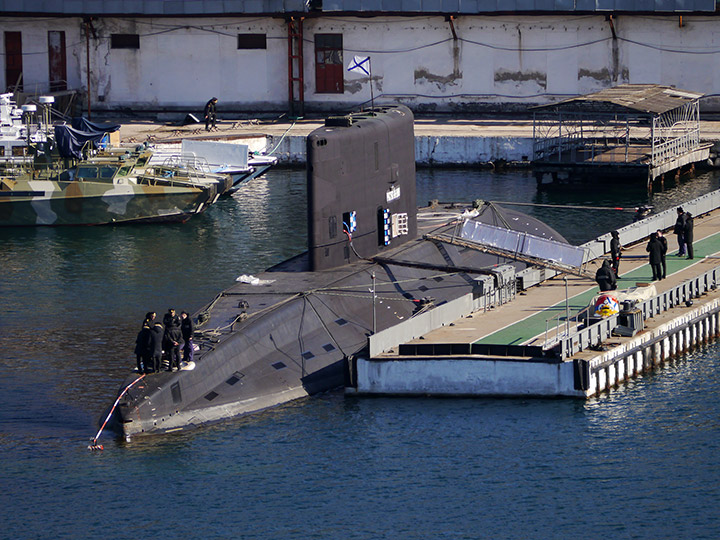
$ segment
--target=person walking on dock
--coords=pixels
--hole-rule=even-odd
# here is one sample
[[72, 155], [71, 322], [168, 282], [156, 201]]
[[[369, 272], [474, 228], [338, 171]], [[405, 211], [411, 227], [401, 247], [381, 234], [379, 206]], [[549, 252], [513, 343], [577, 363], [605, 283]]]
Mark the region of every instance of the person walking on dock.
[[216, 105], [218, 100], [215, 96], [206, 103], [204, 110], [205, 124], [205, 130], [208, 131], [212, 130], [216, 130]]
[[662, 230], [657, 230], [658, 239], [662, 246], [662, 250], [661, 269], [662, 270], [661, 279], [666, 279], [666, 256], [668, 249], [668, 243], [666, 238], [665, 238]]
[[619, 263], [621, 256], [622, 246], [619, 239], [619, 234], [617, 230], [611, 232], [610, 250], [611, 254], [611, 265], [614, 271], [616, 276], [619, 277]]
[[655, 281], [662, 279], [662, 251], [663, 247], [656, 232], [655, 232], [650, 235], [650, 240], [647, 245], [646, 250], [649, 254], [649, 261], [652, 271], [652, 280]]
[[682, 207], [677, 207], [677, 217], [676, 222], [674, 226], [673, 232], [677, 237], [678, 247], [678, 251], [677, 256], [685, 256], [685, 222], [686, 218], [685, 213]]
[[685, 212], [684, 238], [687, 250], [687, 259], [691, 261], [694, 257], [693, 243], [694, 229], [694, 220], [692, 214], [689, 212]]
[[603, 262], [601, 267], [597, 271], [595, 277], [596, 282], [597, 282], [601, 292], [609, 291], [617, 289], [617, 277], [611, 265], [610, 261], [606, 259]]

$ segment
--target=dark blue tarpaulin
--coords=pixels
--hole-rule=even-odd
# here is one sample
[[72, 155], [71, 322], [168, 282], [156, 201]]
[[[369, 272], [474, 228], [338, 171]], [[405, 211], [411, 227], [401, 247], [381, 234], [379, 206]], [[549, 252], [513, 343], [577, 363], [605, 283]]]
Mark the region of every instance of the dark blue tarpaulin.
[[71, 122], [73, 129], [86, 132], [93, 132], [112, 133], [118, 130], [121, 126], [117, 124], [104, 124], [93, 122], [83, 117], [74, 117]]
[[67, 125], [57, 125], [55, 128], [55, 139], [61, 156], [65, 158], [72, 158], [83, 159], [81, 151], [83, 147], [87, 142], [91, 142], [95, 148], [106, 134], [105, 132], [101, 132], [93, 131], [93, 132], [77, 130]]

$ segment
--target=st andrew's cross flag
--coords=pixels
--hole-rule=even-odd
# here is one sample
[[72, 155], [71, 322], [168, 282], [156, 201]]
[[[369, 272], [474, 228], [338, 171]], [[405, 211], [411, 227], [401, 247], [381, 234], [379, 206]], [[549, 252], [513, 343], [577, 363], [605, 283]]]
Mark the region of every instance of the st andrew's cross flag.
[[369, 76], [370, 74], [370, 57], [354, 56], [348, 66], [347, 70], [350, 72], [354, 72], [363, 73]]

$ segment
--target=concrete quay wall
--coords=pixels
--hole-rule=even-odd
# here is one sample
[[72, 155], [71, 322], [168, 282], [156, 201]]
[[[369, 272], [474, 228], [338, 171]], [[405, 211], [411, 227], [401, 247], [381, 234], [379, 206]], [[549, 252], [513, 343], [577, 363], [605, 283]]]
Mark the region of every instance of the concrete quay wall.
[[[416, 165], [421, 166], [486, 166], [498, 161], [527, 163], [532, 156], [533, 137], [487, 136], [447, 135], [415, 135], [415, 147]], [[278, 156], [280, 165], [300, 166], [306, 164], [306, 136], [287, 136], [280, 142], [279, 137], [269, 136], [267, 146], [268, 150], [276, 148], [272, 155]]]
[[630, 378], [649, 372], [670, 360], [720, 337], [720, 293], [716, 289], [699, 305], [691, 309], [683, 306], [677, 306], [665, 314], [665, 320], [642, 333], [619, 344], [608, 344], [607, 350], [586, 358], [576, 358], [561, 362], [550, 360], [470, 356], [440, 357], [384, 357], [356, 359], [356, 388], [347, 388], [345, 393], [360, 395], [399, 395], [541, 397], [589, 397], [611, 390]]
[[[489, 135], [485, 136], [456, 134], [428, 135], [415, 133], [415, 147], [416, 165], [424, 167], [492, 166], [499, 161], [518, 166], [528, 164], [533, 155], [533, 134], [512, 136], [500, 135]], [[298, 166], [306, 164], [306, 136], [285, 136], [282, 140], [275, 136], [268, 136], [267, 151], [274, 149], [273, 155], [277, 156], [281, 165]], [[702, 140], [715, 143], [711, 153], [714, 166], [720, 166], [720, 135]]]

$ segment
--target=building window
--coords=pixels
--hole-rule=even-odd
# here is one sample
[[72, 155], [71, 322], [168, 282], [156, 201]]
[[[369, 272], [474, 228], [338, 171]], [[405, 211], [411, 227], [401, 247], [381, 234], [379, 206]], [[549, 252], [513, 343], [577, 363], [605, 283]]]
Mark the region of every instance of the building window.
[[49, 76], [49, 87], [51, 92], [67, 90], [67, 72], [65, 31], [48, 31]]
[[11, 32], [9, 31], [4, 33], [5, 49], [5, 63], [6, 85], [8, 91], [13, 92], [18, 91], [23, 92], [23, 84], [22, 43], [21, 32]]
[[111, 48], [116, 49], [139, 49], [139, 34], [111, 34]]
[[238, 42], [237, 49], [267, 49], [266, 34], [238, 34]]
[[344, 76], [343, 61], [343, 43], [342, 34], [315, 34], [316, 83], [316, 93], [343, 93], [344, 89], [343, 74]]

